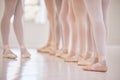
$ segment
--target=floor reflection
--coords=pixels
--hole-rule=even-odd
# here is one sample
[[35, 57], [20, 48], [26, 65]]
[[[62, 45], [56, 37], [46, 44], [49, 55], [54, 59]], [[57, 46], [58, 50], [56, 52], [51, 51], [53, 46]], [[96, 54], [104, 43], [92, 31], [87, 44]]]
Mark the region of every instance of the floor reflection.
[[[37, 53], [35, 49], [29, 49], [30, 52], [32, 56], [31, 59], [22, 59], [19, 57], [16, 60], [2, 59], [2, 56], [0, 56], [0, 80], [113, 80], [109, 78], [111, 77], [112, 74], [112, 76], [115, 74], [111, 73], [114, 71], [108, 71], [107, 73], [93, 72], [83, 71], [79, 66], [78, 67], [76, 63], [65, 63], [62, 59], [54, 57], [55, 56], [51, 56], [46, 54], [41, 54]], [[12, 50], [19, 56], [19, 50], [15, 49]], [[109, 60], [110, 59], [112, 57], [108, 57]]]

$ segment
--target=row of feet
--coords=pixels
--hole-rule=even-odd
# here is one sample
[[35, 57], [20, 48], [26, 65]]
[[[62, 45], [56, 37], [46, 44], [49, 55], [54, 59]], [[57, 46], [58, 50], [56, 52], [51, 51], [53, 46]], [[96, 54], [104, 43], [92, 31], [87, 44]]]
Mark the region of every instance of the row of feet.
[[61, 58], [66, 62], [74, 62], [78, 64], [83, 70], [88, 71], [104, 72], [108, 71], [107, 70], [107, 67], [105, 63], [103, 62], [99, 62], [98, 58], [96, 57], [91, 57], [88, 55], [85, 57], [84, 58], [79, 56], [73, 56], [67, 53], [69, 52], [65, 51], [55, 51], [54, 49], [46, 47], [42, 48], [41, 48], [37, 50], [39, 53], [45, 53], [56, 56], [57, 57]]

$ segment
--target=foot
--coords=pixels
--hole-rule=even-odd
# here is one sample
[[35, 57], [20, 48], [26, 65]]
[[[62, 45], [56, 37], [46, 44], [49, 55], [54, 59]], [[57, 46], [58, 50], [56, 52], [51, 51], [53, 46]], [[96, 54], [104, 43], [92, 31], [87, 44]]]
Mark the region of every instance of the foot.
[[98, 58], [96, 57], [92, 57], [88, 59], [80, 59], [82, 60], [78, 61], [78, 65], [83, 66], [88, 66], [94, 64], [98, 62]]
[[84, 57], [83, 59], [82, 57], [82, 59], [78, 61], [78, 65], [85, 66], [87, 62], [87, 60], [89, 60], [91, 56], [90, 52], [89, 54], [88, 52]]
[[62, 53], [60, 56], [60, 58], [65, 59], [68, 55], [68, 53]]
[[85, 56], [84, 57], [85, 60], [89, 59], [91, 57], [92, 53], [91, 52], [87, 52]]
[[17, 57], [11, 50], [7, 49], [3, 51], [3, 58], [16, 59]]
[[38, 52], [47, 53], [48, 51], [49, 46], [47, 45], [42, 48], [37, 49]]
[[75, 56], [70, 56], [68, 57], [67, 57], [63, 60], [66, 62], [79, 62], [77, 61], [81, 59]]
[[61, 56], [61, 53], [56, 52], [56, 55], [54, 56], [59, 57]]
[[46, 48], [46, 46], [42, 48], [38, 48], [37, 51], [40, 52], [44, 52], [44, 51]]
[[24, 58], [30, 58], [31, 56], [27, 49], [26, 48], [22, 48], [24, 49], [21, 49], [21, 57]]
[[94, 64], [90, 66], [83, 66], [82, 69], [86, 71], [90, 71], [101, 72], [106, 72], [107, 70], [107, 66], [103, 64], [98, 62], [99, 63]]
[[48, 48], [48, 53], [51, 55], [55, 55], [56, 54], [56, 50], [52, 48]]
[[67, 49], [62, 49], [58, 51], [57, 51], [55, 56], [57, 57], [61, 57], [63, 54], [68, 52]]
[[63, 52], [62, 50], [58, 50], [57, 52], [56, 50], [56, 55], [54, 56], [59, 57], [60, 57]]

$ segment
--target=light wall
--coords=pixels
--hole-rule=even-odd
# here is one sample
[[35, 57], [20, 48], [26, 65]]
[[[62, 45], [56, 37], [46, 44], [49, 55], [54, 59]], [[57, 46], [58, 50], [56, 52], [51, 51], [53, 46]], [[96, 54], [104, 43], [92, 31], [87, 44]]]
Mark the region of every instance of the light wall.
[[[49, 27], [48, 28], [48, 23], [42, 24], [35, 24], [31, 22], [25, 22], [24, 25], [25, 42], [28, 48], [29, 47], [34, 48], [43, 46], [43, 42], [45, 44], [47, 42]], [[120, 35], [119, 37], [120, 33], [120, 7], [119, 3], [120, 5], [120, 0], [111, 0], [109, 12], [108, 22], [109, 24], [108, 23], [109, 29], [109, 33], [108, 42], [107, 40], [108, 44], [113, 45], [120, 45]], [[14, 33], [13, 28], [11, 28], [10, 41], [11, 46], [14, 47], [18, 46]], [[3, 1], [5, 0], [0, 0], [0, 22], [1, 20], [1, 19], [3, 11]], [[0, 46], [2, 46], [1, 35], [0, 37]], [[43, 39], [45, 40], [42, 40]]]
[[109, 31], [108, 44], [120, 45], [120, 35], [119, 37], [120, 31], [120, 0], [111, 0], [109, 12], [108, 22], [109, 24], [108, 25]]

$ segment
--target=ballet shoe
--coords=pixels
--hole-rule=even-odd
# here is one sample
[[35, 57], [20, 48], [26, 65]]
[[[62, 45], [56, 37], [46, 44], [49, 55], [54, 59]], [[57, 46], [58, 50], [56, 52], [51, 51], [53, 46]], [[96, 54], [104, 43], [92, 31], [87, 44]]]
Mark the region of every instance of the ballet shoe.
[[94, 64], [90, 66], [82, 66], [82, 69], [86, 71], [90, 71], [99, 72], [106, 72], [107, 70], [107, 66], [102, 64], [98, 62], [99, 63]]
[[78, 58], [75, 56], [69, 56], [71, 57], [67, 57], [63, 60], [66, 62], [78, 62]]
[[74, 55], [72, 55], [68, 53], [67, 52], [63, 58], [66, 59], [72, 57]]
[[63, 58], [61, 56], [65, 53], [67, 53], [67, 49], [62, 49], [58, 51], [57, 51], [55, 56], [61, 58]]
[[54, 56], [56, 54], [55, 51], [51, 51], [50, 53], [49, 51], [49, 54]]
[[20, 56], [23, 58], [30, 58], [31, 56], [28, 52], [26, 53], [24, 53]]
[[68, 55], [68, 53], [62, 53], [60, 56], [60, 58], [65, 59]]
[[26, 48], [21, 48], [21, 58], [30, 58], [32, 56], [30, 54]]
[[8, 50], [4, 50], [3, 54], [3, 58], [14, 59], [18, 58], [17, 57], [12, 51]]
[[37, 49], [38, 52], [47, 53], [48, 53], [48, 49], [47, 51], [48, 47], [46, 45], [45, 47]]
[[58, 50], [57, 50], [55, 55], [56, 57], [60, 57], [62, 50], [62, 49]]
[[40, 52], [44, 53], [48, 53], [47, 49], [49, 48], [51, 44], [48, 42], [48, 44], [41, 48], [38, 48], [37, 51]]
[[57, 54], [54, 56], [59, 57], [61, 56], [61, 53], [55, 53]]
[[88, 52], [87, 53], [84, 57], [85, 60], [90, 58], [92, 54], [93, 53]]
[[47, 48], [41, 49], [41, 53], [46, 53], [46, 54], [50, 53], [50, 51], [49, 47], [45, 47]]
[[98, 58], [97, 57], [95, 58], [83, 59], [82, 58], [79, 62], [78, 60], [78, 65], [83, 66], [88, 66], [94, 64], [98, 62]]
[[47, 47], [42, 47], [44, 48], [39, 48], [38, 47], [37, 52], [44, 52], [44, 49]]
[[56, 51], [51, 48], [50, 48], [48, 52], [50, 55], [55, 55], [56, 53]]

